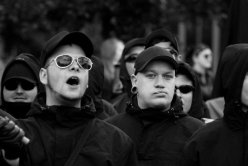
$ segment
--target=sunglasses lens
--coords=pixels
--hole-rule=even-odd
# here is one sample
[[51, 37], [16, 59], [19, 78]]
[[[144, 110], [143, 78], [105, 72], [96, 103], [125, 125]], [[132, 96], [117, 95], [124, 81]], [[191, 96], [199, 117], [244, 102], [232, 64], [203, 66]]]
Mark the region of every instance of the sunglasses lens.
[[5, 88], [8, 90], [12, 90], [12, 91], [17, 89], [18, 85], [20, 84], [23, 90], [31, 90], [36, 86], [35, 84], [25, 80], [20, 80], [18, 81], [9, 81], [5, 83]]
[[8, 90], [15, 90], [17, 88], [18, 84], [16, 81], [7, 81], [4, 86], [6, 86], [4, 87]]
[[184, 94], [186, 94], [192, 91], [193, 91], [194, 87], [187, 85], [179, 87], [180, 92]]
[[35, 88], [33, 87], [37, 86], [35, 84], [28, 81], [22, 81], [21, 83], [21, 87], [25, 90], [31, 90]]
[[72, 59], [73, 60], [71, 56], [67, 55], [61, 55], [63, 56], [59, 56], [56, 58], [56, 62], [58, 66], [64, 68], [68, 66], [72, 63]]
[[78, 57], [78, 62], [81, 66], [83, 68], [87, 70], [90, 70], [92, 66], [92, 63], [90, 59], [85, 57], [80, 57], [79, 59]]

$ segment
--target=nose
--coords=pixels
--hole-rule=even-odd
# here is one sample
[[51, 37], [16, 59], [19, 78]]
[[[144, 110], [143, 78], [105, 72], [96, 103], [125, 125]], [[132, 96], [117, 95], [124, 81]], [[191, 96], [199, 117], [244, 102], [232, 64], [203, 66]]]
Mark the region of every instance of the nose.
[[72, 65], [70, 66], [70, 70], [77, 71], [81, 70], [80, 69], [80, 67], [76, 59], [74, 59]]
[[18, 84], [16, 91], [16, 93], [20, 94], [24, 92], [24, 91], [20, 84]]
[[174, 90], [176, 91], [176, 95], [181, 98], [181, 93], [179, 89]]
[[155, 87], [160, 88], [164, 88], [165, 84], [164, 86], [164, 80], [162, 76], [160, 75], [158, 75], [155, 80]]

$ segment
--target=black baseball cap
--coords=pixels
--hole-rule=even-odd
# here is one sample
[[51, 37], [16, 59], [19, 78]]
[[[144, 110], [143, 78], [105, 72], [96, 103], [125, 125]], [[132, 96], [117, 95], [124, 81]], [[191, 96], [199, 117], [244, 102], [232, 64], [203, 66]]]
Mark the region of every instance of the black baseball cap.
[[138, 46], [145, 46], [145, 38], [135, 38], [133, 39], [128, 41], [125, 45], [124, 49], [122, 53], [123, 57], [124, 55], [126, 60], [128, 57], [128, 55], [127, 55], [133, 47]]
[[169, 41], [174, 49], [178, 52], [179, 52], [179, 48], [177, 40], [174, 34], [166, 29], [164, 28], [160, 29], [158, 29], [153, 31], [149, 34], [146, 36], [146, 40], [145, 47], [146, 48], [153, 46], [153, 42], [157, 39], [164, 39]]
[[46, 61], [58, 47], [68, 43], [72, 43], [77, 45], [81, 47], [85, 53], [88, 58], [90, 58], [92, 55], [94, 50], [93, 45], [90, 39], [83, 33], [78, 31], [70, 32], [66, 31], [62, 31], [55, 35], [50, 39], [48, 40], [43, 48], [40, 58], [41, 66], [44, 66], [46, 62]]
[[134, 69], [135, 67], [135, 74], [142, 71], [146, 68], [149, 63], [155, 60], [163, 61], [167, 62], [172, 65], [172, 67], [176, 70], [178, 65], [177, 62], [174, 57], [170, 52], [163, 48], [158, 46], [151, 46], [140, 53], [135, 62]]

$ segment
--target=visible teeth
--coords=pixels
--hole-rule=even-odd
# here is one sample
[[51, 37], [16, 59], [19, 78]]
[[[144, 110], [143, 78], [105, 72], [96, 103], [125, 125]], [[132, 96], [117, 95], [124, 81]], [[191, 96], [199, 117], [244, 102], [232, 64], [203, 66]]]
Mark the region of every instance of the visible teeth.
[[67, 84], [74, 85], [78, 85], [79, 83], [79, 78], [74, 76], [72, 77], [71, 77], [67, 80]]

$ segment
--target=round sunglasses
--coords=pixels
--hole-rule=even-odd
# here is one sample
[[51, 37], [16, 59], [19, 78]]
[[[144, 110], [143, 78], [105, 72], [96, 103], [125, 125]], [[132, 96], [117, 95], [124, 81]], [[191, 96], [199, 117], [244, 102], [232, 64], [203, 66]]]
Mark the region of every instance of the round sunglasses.
[[177, 90], [178, 89], [181, 93], [186, 94], [193, 91], [195, 88], [193, 86], [189, 85], [181, 85], [183, 86], [178, 86], [180, 87], [175, 86], [175, 90]]
[[93, 64], [91, 60], [90, 59], [86, 57], [82, 57], [74, 58], [72, 56], [68, 55], [59, 55], [57, 56], [44, 67], [46, 68], [53, 62], [55, 62], [56, 66], [59, 68], [63, 69], [68, 67], [72, 65], [74, 61], [75, 60], [80, 67], [81, 68], [86, 69], [84, 70], [89, 70], [91, 69]]
[[23, 90], [27, 90], [28, 91], [34, 89], [34, 87], [37, 85], [35, 84], [25, 80], [10, 80], [8, 81], [4, 84], [4, 87], [8, 90], [12, 91], [17, 89], [18, 87], [19, 84]]

